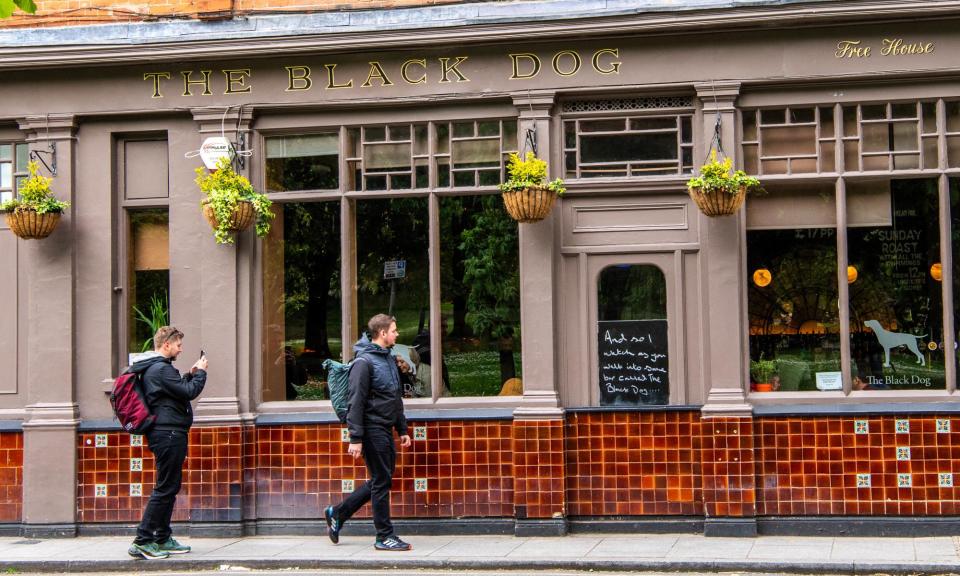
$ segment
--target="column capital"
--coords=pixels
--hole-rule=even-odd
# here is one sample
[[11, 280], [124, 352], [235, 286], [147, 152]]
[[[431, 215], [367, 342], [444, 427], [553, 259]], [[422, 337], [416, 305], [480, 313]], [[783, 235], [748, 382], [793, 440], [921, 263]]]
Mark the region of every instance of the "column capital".
[[219, 135], [222, 131], [229, 134], [239, 130], [243, 132], [249, 132], [253, 119], [253, 109], [249, 107], [235, 106], [227, 107], [213, 107], [191, 108], [191, 113], [194, 120], [198, 125], [200, 134], [208, 134]]
[[511, 94], [514, 106], [517, 108], [521, 119], [532, 119], [549, 117], [551, 111], [555, 103], [556, 97], [556, 92], [548, 90], [537, 90], [533, 91], [515, 92]]
[[705, 112], [720, 111], [732, 111], [734, 102], [740, 94], [741, 83], [737, 81], [720, 81], [722, 82], [701, 83], [695, 84], [697, 95], [703, 103]]
[[76, 116], [72, 114], [49, 114], [47, 115], [31, 115], [16, 119], [20, 130], [26, 133], [28, 142], [33, 142], [74, 139], [78, 125]]

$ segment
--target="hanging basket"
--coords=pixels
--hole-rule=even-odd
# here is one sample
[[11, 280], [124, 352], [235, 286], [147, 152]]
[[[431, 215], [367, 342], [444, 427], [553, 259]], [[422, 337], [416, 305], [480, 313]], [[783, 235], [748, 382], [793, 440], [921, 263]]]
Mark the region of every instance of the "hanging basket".
[[[250, 227], [254, 221], [255, 216], [255, 212], [252, 202], [245, 200], [240, 200], [237, 204], [230, 218], [227, 228], [232, 232], [236, 232], [244, 230]], [[219, 224], [213, 208], [207, 201], [204, 201], [202, 207], [203, 214], [212, 229], [216, 230]]]
[[53, 232], [60, 220], [62, 214], [58, 212], [37, 213], [36, 211], [20, 208], [5, 213], [6, 222], [13, 233], [23, 239], [42, 239], [47, 237]]
[[537, 186], [515, 191], [501, 192], [507, 212], [513, 219], [521, 223], [531, 223], [543, 220], [550, 212], [556, 200], [556, 193], [545, 187]]
[[689, 188], [689, 195], [704, 214], [709, 217], [713, 217], [731, 215], [736, 213], [744, 203], [746, 195], [746, 191], [745, 187], [740, 187], [739, 191], [734, 194], [726, 190], [716, 189], [706, 192], [704, 192], [697, 188]]

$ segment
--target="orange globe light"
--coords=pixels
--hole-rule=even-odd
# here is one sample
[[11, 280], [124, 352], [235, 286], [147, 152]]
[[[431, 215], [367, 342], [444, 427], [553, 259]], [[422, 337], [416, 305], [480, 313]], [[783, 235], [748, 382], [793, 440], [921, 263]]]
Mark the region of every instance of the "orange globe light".
[[847, 269], [847, 274], [848, 284], [852, 284], [857, 280], [858, 276], [858, 271], [854, 266], [850, 265]]
[[930, 274], [933, 279], [939, 282], [942, 281], [942, 264], [938, 262], [933, 264], [930, 268]]
[[771, 283], [772, 279], [772, 274], [767, 268], [761, 268], [754, 271], [752, 278], [755, 285], [762, 288], [767, 286]]

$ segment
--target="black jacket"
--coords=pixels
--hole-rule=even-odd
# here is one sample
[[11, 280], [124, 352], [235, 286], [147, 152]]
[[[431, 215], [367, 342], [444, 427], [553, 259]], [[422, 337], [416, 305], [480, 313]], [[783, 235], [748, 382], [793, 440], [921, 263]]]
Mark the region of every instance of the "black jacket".
[[390, 351], [370, 342], [365, 336], [353, 347], [358, 356], [349, 373], [349, 393], [347, 419], [347, 424], [351, 443], [361, 443], [366, 427], [377, 426], [388, 429], [395, 428], [400, 436], [408, 434], [402, 399], [403, 390], [400, 380], [400, 373]]
[[142, 389], [146, 403], [156, 418], [153, 429], [164, 429], [189, 430], [193, 421], [193, 414], [190, 401], [198, 397], [203, 390], [206, 380], [206, 371], [200, 370], [194, 374], [188, 373], [181, 375], [172, 365], [172, 360], [159, 354], [136, 362], [130, 367], [130, 371], [141, 374]]

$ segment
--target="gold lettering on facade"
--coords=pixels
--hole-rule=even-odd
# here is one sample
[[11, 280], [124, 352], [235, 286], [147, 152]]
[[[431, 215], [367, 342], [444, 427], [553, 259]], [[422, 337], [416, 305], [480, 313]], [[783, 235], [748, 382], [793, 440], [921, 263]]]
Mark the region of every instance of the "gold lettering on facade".
[[160, 79], [162, 78], [168, 80], [172, 77], [169, 72], [152, 72], [148, 73], [144, 73], [143, 77], [144, 81], [152, 79], [153, 81], [153, 93], [151, 97], [155, 99], [163, 97], [160, 91]]
[[934, 45], [930, 42], [925, 43], [923, 42], [905, 43], [901, 38], [888, 39], [886, 38], [882, 40], [883, 47], [879, 50], [882, 56], [917, 55], [928, 54], [934, 52]]
[[[556, 53], [552, 60], [552, 67], [555, 73], [561, 76], [573, 76], [579, 71], [582, 65], [582, 60], [578, 53], [574, 51], [565, 50]], [[570, 57], [573, 66], [565, 70], [561, 70], [561, 57]]]
[[[592, 57], [592, 63], [594, 70], [601, 74], [619, 74], [621, 63], [619, 59], [619, 50], [615, 48], [613, 49], [600, 49], [595, 52]], [[600, 57], [604, 55], [611, 55], [618, 60], [609, 62], [609, 67], [601, 67]]]
[[202, 78], [201, 80], [196, 80], [192, 79], [193, 71], [180, 71], [184, 81], [184, 87], [183, 96], [192, 96], [191, 87], [193, 85], [203, 85], [203, 91], [200, 95], [212, 95], [212, 91], [210, 89], [210, 78], [212, 71], [210, 70], [202, 70], [200, 71]]
[[451, 65], [449, 62], [450, 58], [441, 57], [439, 60], [441, 64], [441, 77], [438, 83], [447, 83], [452, 81], [448, 78], [448, 74], [451, 72], [457, 76], [456, 82], [467, 82], [471, 81], [456, 67], [468, 59], [468, 57], [458, 56]]
[[226, 80], [226, 88], [224, 94], [251, 93], [252, 87], [246, 82], [251, 76], [251, 70], [249, 69], [242, 69], [222, 70]]
[[287, 92], [294, 91], [303, 91], [310, 90], [312, 86], [311, 73], [310, 67], [306, 66], [285, 66], [288, 73], [288, 83]]
[[394, 83], [390, 81], [379, 62], [375, 61], [370, 61], [370, 68], [365, 82], [360, 87], [368, 87], [372, 86], [371, 80], [375, 78], [379, 79], [381, 83], [381, 86], [390, 86]]
[[351, 79], [344, 84], [336, 84], [335, 75], [335, 69], [337, 66], [337, 64], [324, 64], [324, 67], [327, 71], [328, 80], [327, 89], [352, 88], [353, 86], [353, 80]]
[[[410, 84], [421, 84], [426, 83], [427, 79], [426, 69], [427, 63], [425, 59], [410, 59], [403, 63], [400, 70], [401, 76], [404, 81]], [[422, 67], [424, 71], [421, 76], [416, 79], [411, 79], [409, 76], [409, 67], [415, 65]]]
[[835, 58], [863, 58], [870, 57], [871, 47], [867, 46], [861, 46], [861, 41], [859, 40], [854, 41], [850, 40], [843, 40], [838, 42], [835, 54]]
[[[519, 79], [527, 79], [536, 77], [539, 73], [541, 68], [541, 60], [537, 55], [530, 53], [518, 53], [514, 54], [509, 54], [512, 64], [512, 75], [508, 78], [512, 80]], [[528, 72], [520, 72], [520, 60], [528, 62], [530, 67]]]

